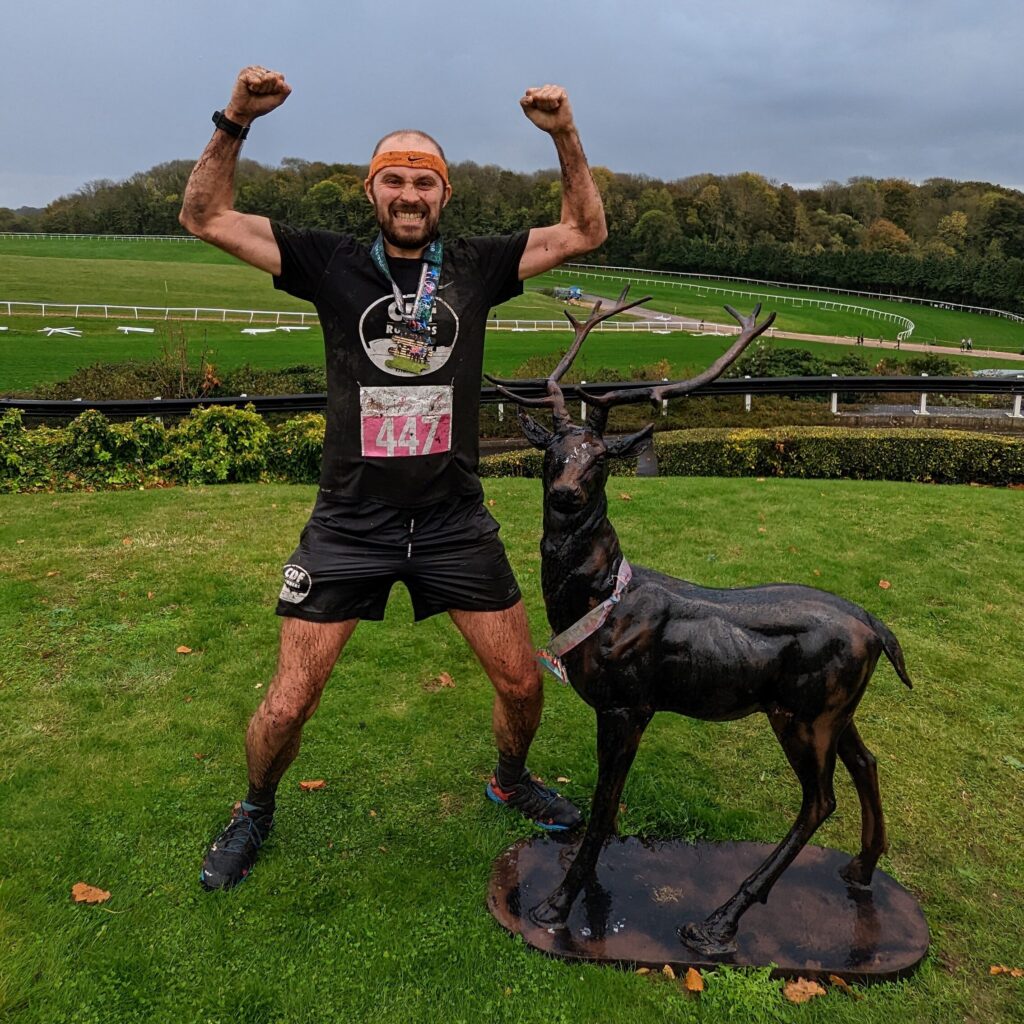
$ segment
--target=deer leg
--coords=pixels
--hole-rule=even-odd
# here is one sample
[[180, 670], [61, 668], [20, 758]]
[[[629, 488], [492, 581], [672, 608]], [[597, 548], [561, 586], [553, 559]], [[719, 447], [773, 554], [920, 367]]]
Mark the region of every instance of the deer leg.
[[741, 885], [735, 894], [701, 923], [689, 923], [678, 930], [679, 937], [690, 947], [706, 955], [720, 955], [735, 952], [735, 936], [740, 918], [755, 901], [765, 902], [772, 887], [821, 824], [835, 809], [833, 782], [838, 728], [835, 721], [796, 722], [781, 714], [769, 714], [769, 719], [802, 786], [802, 805], [796, 821], [785, 838], [768, 857]]
[[534, 922], [545, 927], [564, 927], [572, 905], [583, 886], [593, 879], [599, 854], [606, 840], [617, 832], [617, 819], [619, 803], [627, 775], [635, 757], [642, 735], [652, 716], [649, 711], [627, 708], [598, 712], [597, 729], [598, 776], [587, 828], [572, 864], [559, 887], [527, 913]]
[[840, 872], [841, 876], [852, 885], [864, 887], [870, 886], [874, 869], [880, 856], [888, 850], [888, 845], [878, 783], [877, 764], [875, 757], [864, 744], [852, 720], [838, 739], [838, 754], [853, 780], [860, 800], [862, 821], [861, 851]]

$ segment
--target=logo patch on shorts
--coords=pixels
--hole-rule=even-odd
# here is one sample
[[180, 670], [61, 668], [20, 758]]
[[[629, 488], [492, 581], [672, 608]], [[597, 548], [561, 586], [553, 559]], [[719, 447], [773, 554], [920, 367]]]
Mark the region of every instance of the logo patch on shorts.
[[283, 569], [284, 582], [279, 596], [280, 600], [296, 604], [301, 603], [309, 594], [312, 583], [311, 575], [302, 567], [292, 564], [286, 564]]

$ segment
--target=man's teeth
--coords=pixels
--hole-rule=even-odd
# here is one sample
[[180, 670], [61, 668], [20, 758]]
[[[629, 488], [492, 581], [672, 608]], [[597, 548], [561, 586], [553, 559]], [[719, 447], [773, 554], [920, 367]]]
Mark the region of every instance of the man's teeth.
[[399, 211], [395, 215], [398, 220], [411, 221], [418, 221], [422, 219], [423, 215], [418, 212], [410, 212]]

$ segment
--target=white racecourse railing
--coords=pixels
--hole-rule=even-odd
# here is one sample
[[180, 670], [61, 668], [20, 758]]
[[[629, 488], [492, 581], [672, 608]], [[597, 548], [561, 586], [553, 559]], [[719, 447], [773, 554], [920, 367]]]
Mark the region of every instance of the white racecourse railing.
[[[737, 334], [741, 328], [737, 325], [701, 322], [674, 317], [669, 323], [656, 320], [604, 321], [597, 324], [593, 329], [598, 331], [656, 333], [671, 333], [681, 331], [710, 334]], [[539, 320], [493, 319], [486, 322], [487, 329], [513, 331], [539, 331], [572, 330], [571, 325], [565, 320]], [[769, 329], [769, 336], [774, 336], [774, 327]]]
[[[908, 340], [915, 328], [915, 323], [906, 317], [887, 311], [828, 300], [781, 294], [775, 294], [728, 288], [709, 284], [667, 280], [658, 282], [674, 287], [689, 289], [705, 295], [713, 293], [731, 297], [735, 296], [754, 299], [759, 302], [787, 303], [796, 307], [808, 306], [825, 310], [851, 312], [877, 320], [903, 325], [896, 338], [900, 341]], [[652, 273], [644, 271], [604, 273], [592, 267], [584, 269], [582, 265], [573, 265], [572, 269], [556, 268], [554, 273], [571, 275], [574, 279], [587, 278], [613, 281], [621, 283], [640, 284], [652, 281]]]
[[788, 282], [694, 272], [683, 272], [613, 266], [599, 266], [592, 264], [566, 263], [554, 272], [565, 272], [569, 270], [576, 273], [598, 269], [617, 271], [621, 274], [638, 275], [654, 278], [689, 278], [701, 280], [713, 280], [732, 281], [760, 286], [859, 296], [873, 299], [920, 305], [943, 310], [957, 310], [1004, 318], [1017, 322], [1024, 322], [1024, 316], [1000, 309], [902, 295], [895, 293], [882, 293], [829, 286]]
[[316, 312], [288, 311], [245, 310], [195, 307], [155, 307], [102, 304], [41, 303], [0, 300], [0, 312], [10, 316], [22, 315], [83, 318], [153, 320], [181, 320], [197, 322], [237, 322], [281, 325], [296, 324], [302, 325], [318, 323]]
[[199, 239], [190, 235], [173, 235], [103, 234], [50, 233], [38, 232], [0, 232], [0, 239], [16, 239], [20, 238], [33, 239], [95, 240], [130, 241], [160, 241], [198, 243]]

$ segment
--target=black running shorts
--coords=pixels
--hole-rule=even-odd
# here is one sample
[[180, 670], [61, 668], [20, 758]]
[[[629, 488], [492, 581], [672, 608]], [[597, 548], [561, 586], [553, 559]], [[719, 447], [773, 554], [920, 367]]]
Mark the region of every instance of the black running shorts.
[[392, 584], [404, 582], [411, 596], [416, 621], [447, 610], [496, 611], [512, 607], [520, 598], [520, 592], [498, 534], [500, 527], [477, 497], [453, 499], [445, 504], [416, 509], [398, 509], [370, 502], [339, 501], [320, 492], [310, 519], [301, 535], [299, 545], [282, 570], [284, 577], [276, 614], [320, 622], [335, 622], [354, 619], [382, 620]]

